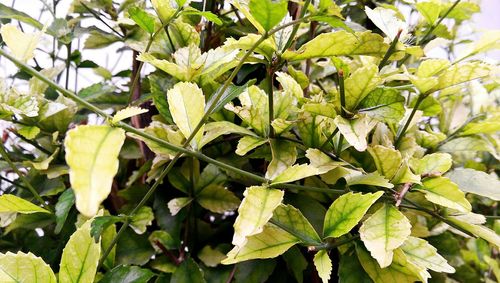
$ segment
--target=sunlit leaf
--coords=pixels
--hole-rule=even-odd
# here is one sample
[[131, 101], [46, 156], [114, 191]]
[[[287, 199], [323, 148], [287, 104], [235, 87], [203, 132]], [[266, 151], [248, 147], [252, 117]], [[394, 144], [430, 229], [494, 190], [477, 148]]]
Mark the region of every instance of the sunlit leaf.
[[137, 234], [142, 234], [146, 232], [147, 226], [151, 226], [153, 219], [154, 221], [154, 215], [152, 210], [151, 207], [145, 206], [143, 206], [131, 217], [130, 226]]
[[332, 271], [332, 262], [328, 254], [327, 250], [319, 250], [315, 255], [313, 260], [314, 264], [319, 276], [322, 280], [323, 283], [327, 283], [329, 282]]
[[197, 196], [197, 202], [203, 207], [213, 212], [218, 213], [223, 213], [227, 211], [235, 210], [239, 206], [240, 202], [239, 198], [234, 195], [234, 193], [219, 185], [213, 184], [204, 188]]
[[272, 159], [267, 168], [265, 176], [268, 179], [273, 179], [295, 163], [297, 156], [297, 152], [295, 144], [291, 142], [282, 140], [270, 140]]
[[451, 168], [452, 164], [452, 158], [450, 154], [444, 153], [435, 153], [429, 154], [423, 157], [418, 159], [413, 157], [410, 161], [410, 165], [415, 174], [421, 175], [426, 174], [441, 174], [447, 172]]
[[252, 136], [245, 136], [239, 140], [235, 153], [238, 155], [243, 156], [247, 154], [250, 151], [254, 149], [267, 142], [266, 139], [261, 138]]
[[466, 168], [456, 168], [445, 175], [453, 182], [457, 184], [462, 191], [472, 193], [490, 198], [496, 201], [500, 201], [500, 192], [498, 188], [500, 188], [500, 182], [496, 176], [491, 175], [484, 172], [472, 169]]
[[440, 3], [436, 1], [424, 1], [416, 3], [415, 7], [418, 11], [425, 19], [430, 26], [434, 25], [437, 20], [439, 17], [441, 10], [442, 5], [440, 5]]
[[24, 199], [11, 194], [4, 194], [0, 196], [0, 213], [14, 212], [18, 213], [27, 214], [40, 212], [43, 213], [50, 213], [50, 212]]
[[363, 116], [356, 119], [349, 120], [341, 117], [342, 116], [337, 116], [334, 121], [338, 128], [340, 132], [344, 137], [348, 143], [352, 145], [357, 151], [365, 151], [367, 147], [367, 136], [374, 126], [375, 126], [376, 122], [367, 116]]
[[55, 283], [57, 282], [56, 277], [49, 265], [44, 262], [42, 258], [38, 257], [31, 253], [27, 253], [19, 252], [15, 254], [10, 252], [4, 254], [0, 252], [0, 281], [6, 283], [29, 282], [40, 282]]
[[404, 243], [401, 248], [408, 260], [421, 267], [430, 269], [436, 272], [454, 273], [455, 269], [447, 263], [446, 259], [437, 253], [437, 249], [431, 245], [425, 240], [410, 236]]
[[464, 193], [460, 191], [457, 185], [452, 182], [447, 178], [443, 177], [435, 177], [433, 178], [427, 178], [422, 181], [422, 185], [415, 188], [425, 193], [426, 199], [434, 203], [447, 207], [455, 209], [462, 212], [471, 212], [471, 204], [467, 200]]
[[125, 119], [148, 112], [148, 110], [147, 109], [143, 109], [139, 107], [135, 107], [131, 106], [133, 107], [128, 107], [124, 109], [119, 110], [113, 117], [112, 120], [113, 123], [116, 123]]
[[261, 25], [265, 31], [271, 30], [274, 26], [280, 22], [287, 13], [287, 1], [282, 1], [282, 0], [274, 2], [270, 0], [250, 0], [248, 6], [249, 4], [249, 10], [252, 15]]
[[119, 166], [118, 157], [121, 147], [125, 139], [125, 134], [122, 129], [104, 126], [83, 125], [85, 126], [79, 126], [67, 132], [65, 141], [66, 161], [70, 168], [70, 181], [75, 194], [77, 209], [86, 216], [91, 217], [97, 213], [100, 203], [110, 194], [113, 178], [117, 171]]
[[359, 108], [361, 109], [360, 112], [364, 113], [368, 116], [383, 122], [392, 123], [397, 123], [403, 118], [405, 111], [404, 105], [405, 99], [402, 95], [400, 95], [398, 90], [390, 88], [377, 88], [369, 93], [364, 99], [360, 101]]
[[500, 236], [494, 231], [482, 225], [479, 225], [468, 223], [451, 216], [446, 218], [461, 228], [471, 233], [476, 236], [481, 238], [489, 242], [494, 245], [498, 248], [500, 248]]
[[321, 239], [317, 233], [309, 222], [298, 209], [290, 205], [285, 205], [281, 204], [274, 210], [273, 215], [271, 222], [275, 225], [284, 230], [288, 232], [298, 238], [302, 243], [319, 245], [321, 243]]
[[38, 32], [30, 34], [25, 33], [12, 24], [4, 24], [0, 29], [0, 33], [3, 40], [9, 48], [13, 55], [21, 61], [26, 62], [34, 57], [34, 51], [38, 44], [40, 40], [42, 33]]
[[370, 20], [392, 40], [400, 33], [400, 38], [405, 38], [408, 31], [408, 27], [404, 20], [402, 20], [396, 15], [396, 11], [380, 7], [376, 7], [375, 9], [372, 9], [366, 5], [365, 12]]

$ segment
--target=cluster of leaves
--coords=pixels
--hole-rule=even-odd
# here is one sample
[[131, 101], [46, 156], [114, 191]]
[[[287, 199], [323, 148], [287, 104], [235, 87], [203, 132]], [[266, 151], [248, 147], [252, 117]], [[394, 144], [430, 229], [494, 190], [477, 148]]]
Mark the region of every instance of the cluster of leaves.
[[[462, 282], [489, 282], [500, 277], [498, 258], [500, 223], [496, 218], [500, 196], [498, 138], [500, 127], [498, 66], [478, 60], [477, 54], [500, 48], [500, 31], [486, 32], [478, 41], [458, 41], [459, 28], [480, 8], [474, 2], [437, 0], [421, 1], [404, 0], [397, 7], [379, 0], [378, 6], [364, 6], [365, 1], [282, 1], [260, 0], [205, 1], [167, 0], [136, 1], [74, 0], [66, 19], [56, 18], [47, 27], [25, 13], [0, 4], [1, 36], [6, 48], [0, 50], [0, 57], [19, 66], [19, 72], [0, 83], [0, 118], [8, 122], [0, 152], [1, 187], [0, 206], [1, 241], [0, 282], [329, 282], [446, 282], [451, 279]], [[115, 74], [85, 57], [85, 49], [101, 49], [116, 43], [123, 45], [119, 52], [132, 52], [133, 67]], [[70, 71], [90, 67], [104, 80], [73, 92], [68, 89]], [[43, 38], [53, 38], [52, 67], [41, 66], [36, 59], [37, 47]], [[103, 29], [82, 27], [89, 16], [103, 22]], [[437, 45], [450, 51], [448, 59], [431, 57]], [[71, 46], [80, 36], [86, 35], [83, 52]], [[409, 23], [398, 8], [409, 10], [417, 20]], [[35, 27], [35, 33], [25, 33], [13, 23]], [[105, 118], [98, 124], [90, 122], [92, 112]], [[456, 45], [464, 45], [464, 52], [456, 56], [452, 51]], [[58, 59], [59, 49], [67, 50], [67, 58]], [[154, 70], [143, 76], [141, 71], [146, 64]], [[26, 83], [8, 85], [8, 80], [20, 80]], [[65, 77], [65, 88], [56, 82]]]

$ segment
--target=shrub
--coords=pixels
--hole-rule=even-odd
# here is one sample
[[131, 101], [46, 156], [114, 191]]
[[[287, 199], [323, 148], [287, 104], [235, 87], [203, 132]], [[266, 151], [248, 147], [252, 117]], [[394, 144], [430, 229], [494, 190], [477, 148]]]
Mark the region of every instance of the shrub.
[[[80, 282], [381, 282], [448, 281], [475, 282], [499, 279], [498, 248], [500, 244], [497, 202], [500, 198], [498, 175], [498, 91], [500, 83], [497, 65], [481, 61], [477, 55], [500, 47], [500, 32], [490, 30], [473, 42], [457, 35], [479, 7], [471, 1], [390, 1], [374, 4], [369, 1], [273, 1], [269, 0], [192, 2], [184, 0], [120, 1], [72, 1], [67, 18], [55, 18], [46, 26], [22, 11], [0, 4], [1, 35], [6, 48], [0, 49], [2, 64], [15, 63], [20, 71], [2, 82], [0, 93], [0, 118], [7, 122], [0, 151], [1, 186], [0, 215], [2, 230], [0, 262], [1, 282], [57, 282]], [[131, 56], [132, 66], [118, 73], [86, 58], [89, 49], [109, 50], [109, 45], [119, 46], [115, 60]], [[71, 87], [89, 68], [102, 78], [87, 87]], [[433, 57], [432, 48], [447, 51], [448, 59]], [[90, 17], [103, 27], [86, 27]], [[52, 6], [43, 1], [53, 16], [59, 1]], [[35, 28], [35, 33], [25, 32], [17, 26]]]

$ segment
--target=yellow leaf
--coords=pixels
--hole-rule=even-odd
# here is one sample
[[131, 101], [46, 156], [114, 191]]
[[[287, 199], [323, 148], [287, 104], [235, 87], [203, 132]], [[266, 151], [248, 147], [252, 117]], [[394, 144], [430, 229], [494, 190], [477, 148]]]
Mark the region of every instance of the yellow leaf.
[[40, 40], [42, 33], [40, 32], [29, 34], [24, 33], [15, 26], [11, 24], [1, 26], [0, 33], [4, 41], [11, 51], [15, 57], [24, 62], [26, 62], [34, 57], [34, 51]]
[[148, 112], [148, 110], [147, 109], [143, 109], [139, 107], [137, 107], [132, 106], [124, 109], [119, 110], [113, 117], [112, 119], [112, 123], [116, 123], [125, 119], [144, 113]]

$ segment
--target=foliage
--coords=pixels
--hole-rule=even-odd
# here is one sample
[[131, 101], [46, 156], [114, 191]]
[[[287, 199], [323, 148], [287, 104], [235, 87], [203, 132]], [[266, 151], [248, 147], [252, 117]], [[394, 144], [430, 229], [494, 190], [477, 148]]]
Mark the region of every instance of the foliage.
[[[480, 59], [481, 53], [500, 48], [500, 31], [487, 31], [476, 42], [459, 36], [461, 29], [480, 8], [475, 2], [438, 0], [426, 1], [355, 1], [214, 0], [90, 1], [74, 0], [65, 19], [56, 17], [57, 0], [53, 7], [44, 2], [43, 12], [53, 15], [52, 23], [40, 23], [35, 16], [0, 3], [1, 63], [13, 62], [20, 69], [0, 81], [0, 116], [4, 133], [0, 153], [0, 227], [0, 281], [5, 282], [410, 282], [491, 282], [500, 275], [498, 256], [500, 245], [498, 214], [499, 188], [500, 75], [498, 65]], [[132, 65], [119, 72], [87, 58], [90, 48], [115, 55], [112, 46], [122, 56], [131, 58]], [[89, 85], [77, 87], [81, 74], [90, 71], [99, 79]], [[448, 50], [449, 59], [433, 57], [436, 47]], [[101, 24], [88, 28], [89, 17]], [[462, 53], [452, 51], [463, 44]]]

